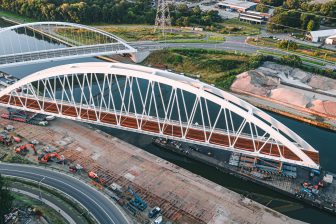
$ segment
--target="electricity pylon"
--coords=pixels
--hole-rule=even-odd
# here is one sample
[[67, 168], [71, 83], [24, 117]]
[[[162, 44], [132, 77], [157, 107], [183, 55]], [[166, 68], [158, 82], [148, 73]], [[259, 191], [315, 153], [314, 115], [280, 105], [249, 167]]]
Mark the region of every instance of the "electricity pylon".
[[165, 31], [166, 27], [171, 27], [171, 19], [169, 10], [169, 6], [166, 0], [157, 0], [157, 10], [155, 23], [155, 27], [154, 31], [156, 31], [159, 27], [162, 31], [162, 34], [165, 35]]

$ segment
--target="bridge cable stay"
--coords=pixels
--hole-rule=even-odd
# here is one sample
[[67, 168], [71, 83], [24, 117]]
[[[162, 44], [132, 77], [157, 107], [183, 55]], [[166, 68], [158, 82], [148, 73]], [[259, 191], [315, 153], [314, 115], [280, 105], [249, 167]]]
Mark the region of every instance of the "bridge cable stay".
[[59, 66], [41, 71], [28, 76], [8, 87], [0, 92], [0, 105], [79, 121], [177, 140], [244, 154], [256, 157], [313, 168], [319, 168], [319, 155], [317, 151], [295, 133], [272, 117], [242, 100], [212, 86], [190, 78], [169, 72], [141, 66], [117, 63], [92, 62]]

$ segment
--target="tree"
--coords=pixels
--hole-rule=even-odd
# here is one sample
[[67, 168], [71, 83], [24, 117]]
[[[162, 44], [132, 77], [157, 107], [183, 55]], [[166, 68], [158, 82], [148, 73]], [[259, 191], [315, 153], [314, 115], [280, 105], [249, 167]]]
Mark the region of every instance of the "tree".
[[307, 30], [310, 31], [314, 30], [315, 26], [315, 24], [314, 20], [310, 20], [307, 25]]
[[302, 61], [300, 57], [296, 55], [285, 55], [280, 58], [280, 63], [294, 67], [298, 67], [302, 66]]
[[4, 215], [9, 213], [11, 208], [12, 208], [13, 197], [11, 194], [9, 189], [8, 188], [8, 184], [3, 178], [0, 173], [0, 223], [4, 223], [5, 222], [4, 217]]
[[278, 47], [282, 49], [295, 50], [298, 48], [298, 44], [297, 46], [296, 42], [287, 40], [282, 40], [278, 43]]
[[261, 0], [260, 2], [266, 5], [275, 6], [275, 7], [283, 5], [284, 0]]
[[300, 1], [298, 0], [286, 0], [284, 4], [288, 9], [295, 9], [299, 8], [300, 5]]
[[269, 9], [266, 5], [259, 3], [256, 7], [256, 11], [266, 13], [270, 10]]

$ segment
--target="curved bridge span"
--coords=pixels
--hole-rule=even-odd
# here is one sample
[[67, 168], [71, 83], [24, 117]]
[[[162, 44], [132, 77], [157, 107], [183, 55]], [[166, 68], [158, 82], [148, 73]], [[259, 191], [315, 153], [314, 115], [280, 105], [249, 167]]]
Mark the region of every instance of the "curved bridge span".
[[59, 60], [117, 54], [134, 53], [138, 51], [129, 45], [122, 39], [108, 32], [92, 27], [75, 23], [61, 22], [34, 22], [7, 27], [0, 29], [0, 67], [4, 67], [15, 66], [21, 64], [26, 64]]
[[222, 149], [257, 157], [313, 168], [319, 168], [319, 153], [300, 137], [284, 125], [260, 110], [230, 94], [212, 86], [190, 78], [169, 72], [135, 65], [101, 62], [103, 63], [84, 63], [64, 65], [44, 70], [26, 77], [8, 87], [0, 92], [0, 105], [41, 113], [52, 115], [59, 117], [141, 133]]

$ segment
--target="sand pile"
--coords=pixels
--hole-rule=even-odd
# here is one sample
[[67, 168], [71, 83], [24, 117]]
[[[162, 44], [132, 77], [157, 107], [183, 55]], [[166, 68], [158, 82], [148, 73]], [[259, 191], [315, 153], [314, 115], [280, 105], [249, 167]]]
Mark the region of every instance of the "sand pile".
[[311, 101], [312, 99], [313, 98], [309, 97], [301, 92], [296, 91], [292, 89], [285, 88], [279, 87], [281, 88], [277, 88], [271, 91], [270, 98], [280, 101], [284, 103], [290, 104], [301, 107], [305, 108]]
[[309, 104], [309, 109], [322, 113], [333, 116], [336, 116], [336, 102], [332, 101], [326, 101], [318, 100], [314, 100], [313, 103], [312, 101], [310, 106]]
[[315, 75], [309, 80], [308, 85], [315, 89], [319, 89], [325, 91], [327, 91], [331, 93], [335, 93], [336, 95], [336, 80], [326, 77]]
[[252, 71], [245, 72], [237, 76], [237, 77], [234, 83], [232, 84], [231, 88], [233, 91], [242, 92], [246, 92], [251, 93], [256, 95], [265, 96], [269, 95], [270, 91], [278, 86], [279, 82], [279, 79], [274, 77], [270, 77], [261, 72], [257, 72], [252, 70]]
[[336, 80], [306, 72], [299, 69], [293, 69], [292, 67], [280, 65], [270, 62], [266, 62], [260, 67], [254, 70], [248, 71], [238, 75], [231, 87], [232, 91], [264, 97], [292, 106], [299, 107], [332, 116], [336, 116], [336, 98], [329, 94], [336, 94]]

